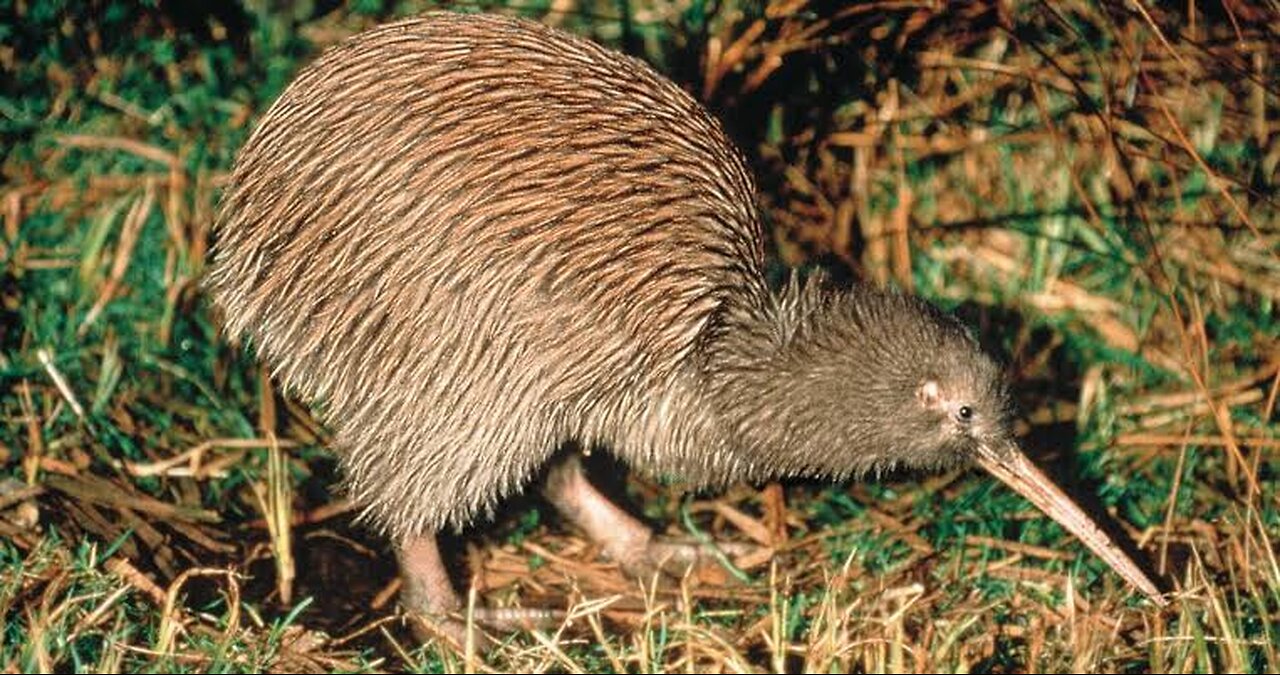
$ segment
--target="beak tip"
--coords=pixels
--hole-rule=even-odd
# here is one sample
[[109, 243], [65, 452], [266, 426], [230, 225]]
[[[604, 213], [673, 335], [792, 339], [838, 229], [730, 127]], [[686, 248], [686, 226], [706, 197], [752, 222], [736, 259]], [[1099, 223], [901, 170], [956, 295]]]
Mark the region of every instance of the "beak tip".
[[1057, 486], [1025, 456], [1014, 442], [1009, 441], [1000, 444], [982, 445], [974, 458], [980, 466], [1030, 501], [1043, 512], [1059, 523], [1081, 540], [1134, 588], [1141, 592], [1158, 606], [1165, 608], [1169, 603], [1155, 583], [1079, 505]]

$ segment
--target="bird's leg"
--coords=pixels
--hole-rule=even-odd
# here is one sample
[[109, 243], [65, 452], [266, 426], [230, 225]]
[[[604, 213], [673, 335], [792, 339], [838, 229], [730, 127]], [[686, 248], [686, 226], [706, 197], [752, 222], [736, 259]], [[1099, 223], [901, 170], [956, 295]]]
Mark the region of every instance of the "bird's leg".
[[407, 608], [428, 615], [443, 616], [459, 611], [463, 603], [454, 589], [443, 561], [434, 534], [405, 540], [398, 548], [397, 555], [403, 583], [400, 600]]
[[619, 563], [625, 570], [649, 583], [655, 573], [680, 574], [697, 565], [714, 562], [715, 557], [707, 547], [694, 543], [671, 541], [656, 536], [648, 526], [623, 510], [591, 484], [577, 455], [571, 454], [551, 468], [543, 486], [544, 494], [563, 516], [585, 531], [588, 537], [600, 545], [608, 556]]
[[[402, 540], [396, 550], [402, 578], [401, 605], [411, 613], [413, 630], [419, 639], [426, 639], [443, 635], [460, 646], [465, 644], [468, 626], [462, 600], [454, 589], [434, 534]], [[496, 630], [507, 631], [531, 628], [554, 628], [563, 617], [563, 613], [552, 610], [532, 608], [480, 608], [473, 609], [471, 615], [475, 623]]]
[[402, 582], [400, 597], [401, 605], [410, 613], [412, 630], [420, 640], [436, 636], [436, 631], [459, 645], [465, 644], [467, 625], [455, 617], [463, 605], [451, 582], [434, 535], [405, 539], [396, 547]]

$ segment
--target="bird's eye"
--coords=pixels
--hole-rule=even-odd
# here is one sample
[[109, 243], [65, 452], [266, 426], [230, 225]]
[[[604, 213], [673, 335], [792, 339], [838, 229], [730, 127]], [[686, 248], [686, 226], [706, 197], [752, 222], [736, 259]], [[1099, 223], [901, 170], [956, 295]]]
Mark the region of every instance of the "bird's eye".
[[962, 406], [958, 409], [957, 413], [960, 420], [967, 422], [971, 420], [974, 413], [972, 408], [968, 406]]

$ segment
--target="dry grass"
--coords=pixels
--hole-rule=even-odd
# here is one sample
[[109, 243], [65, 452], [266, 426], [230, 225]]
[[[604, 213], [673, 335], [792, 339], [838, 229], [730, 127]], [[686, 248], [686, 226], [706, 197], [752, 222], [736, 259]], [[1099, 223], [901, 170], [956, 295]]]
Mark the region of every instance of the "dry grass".
[[139, 8], [65, 20], [40, 2], [5, 8], [0, 116], [6, 150], [0, 197], [0, 454], [10, 478], [0, 486], [0, 655], [7, 671], [219, 670], [718, 671], [1023, 671], [1280, 672], [1280, 502], [1275, 414], [1280, 382], [1280, 225], [1277, 221], [1277, 9], [1262, 2], [957, 4], [783, 0], [768, 3], [602, 2], [556, 0], [522, 11], [646, 55], [725, 117], [757, 168], [777, 259], [793, 266], [821, 262], [854, 278], [909, 287], [962, 313], [1012, 362], [1028, 444], [1091, 506], [1122, 527], [1172, 591], [1165, 610], [1138, 599], [1076, 543], [1004, 489], [967, 472], [836, 486], [794, 483], [695, 496], [633, 478], [630, 495], [656, 523], [756, 545], [758, 551], [735, 561], [749, 581], [714, 571], [676, 587], [640, 588], [532, 500], [513, 504], [496, 521], [455, 540], [459, 575], [483, 603], [569, 609], [562, 630], [513, 634], [490, 653], [414, 644], [394, 611], [394, 571], [384, 543], [350, 525], [350, 508], [331, 492], [335, 471], [323, 427], [221, 338], [198, 289], [219, 185], [251, 122], [314, 48], [412, 7], [349, 12], [213, 16], [187, 25], [178, 14]]

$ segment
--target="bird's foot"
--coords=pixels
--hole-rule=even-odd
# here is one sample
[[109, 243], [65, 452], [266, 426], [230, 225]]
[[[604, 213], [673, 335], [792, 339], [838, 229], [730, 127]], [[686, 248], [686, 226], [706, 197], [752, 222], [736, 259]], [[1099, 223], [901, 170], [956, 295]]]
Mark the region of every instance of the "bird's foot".
[[499, 608], [477, 607], [466, 613], [459, 611], [445, 613], [405, 606], [410, 627], [415, 637], [422, 641], [434, 640], [448, 642], [455, 650], [464, 651], [469, 638], [480, 649], [494, 646], [498, 642], [491, 633], [508, 633], [524, 630], [553, 630], [561, 626], [565, 618], [565, 613], [558, 610], [531, 608]]
[[498, 608], [476, 607], [468, 609], [451, 585], [434, 536], [424, 536], [403, 541], [397, 549], [403, 583], [400, 598], [400, 605], [406, 611], [414, 636], [421, 640], [442, 639], [460, 650], [466, 647], [469, 638], [484, 648], [494, 643], [482, 629], [505, 633], [514, 631], [557, 627], [564, 621], [564, 613], [556, 610], [529, 608]]
[[742, 579], [746, 576], [733, 564], [732, 559], [759, 550], [755, 546], [734, 542], [703, 542], [657, 536], [653, 536], [641, 542], [631, 543], [623, 547], [616, 547], [608, 552], [622, 567], [626, 572], [647, 584], [653, 581], [656, 576], [679, 579], [691, 575], [701, 578], [713, 577], [720, 581], [727, 581], [730, 576]]

